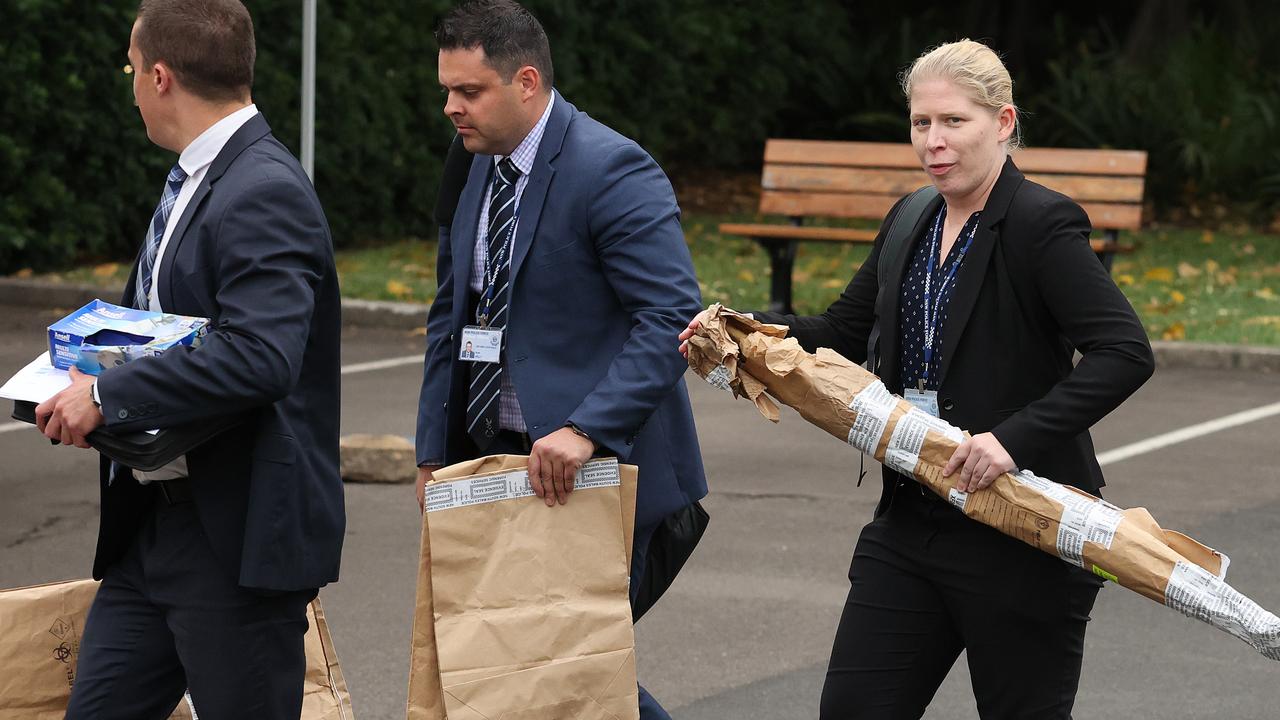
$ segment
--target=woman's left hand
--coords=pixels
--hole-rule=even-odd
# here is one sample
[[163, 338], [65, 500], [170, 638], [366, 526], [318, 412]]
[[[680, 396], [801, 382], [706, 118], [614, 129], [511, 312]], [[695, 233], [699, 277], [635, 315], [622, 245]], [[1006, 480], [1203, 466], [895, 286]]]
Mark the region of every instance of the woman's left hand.
[[986, 488], [1001, 474], [1014, 470], [1016, 466], [1012, 458], [992, 433], [983, 433], [965, 440], [954, 452], [943, 471], [943, 477], [948, 477], [962, 467], [960, 475], [956, 482], [955, 489], [962, 492], [972, 492]]

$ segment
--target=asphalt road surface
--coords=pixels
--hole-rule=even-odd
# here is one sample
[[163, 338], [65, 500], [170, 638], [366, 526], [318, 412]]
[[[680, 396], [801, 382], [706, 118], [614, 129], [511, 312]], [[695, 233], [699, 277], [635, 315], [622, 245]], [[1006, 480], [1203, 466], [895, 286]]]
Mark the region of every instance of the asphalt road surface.
[[[880, 489], [874, 474], [858, 489], [856, 452], [785, 410], [780, 425], [770, 425], [746, 404], [688, 376], [712, 493], [704, 502], [713, 519], [702, 544], [665, 598], [636, 627], [641, 682], [680, 720], [815, 718], [827, 656], [847, 588], [846, 570], [859, 529], [869, 518]], [[1275, 718], [1280, 716], [1280, 668], [1238, 640], [1109, 583], [1094, 606], [1075, 718]], [[1277, 469], [1280, 414], [1273, 415], [1106, 464], [1107, 498], [1122, 506], [1146, 506], [1158, 520], [1230, 555], [1232, 585], [1272, 611], [1280, 610], [1280, 473]], [[321, 593], [359, 719], [403, 718], [420, 517], [409, 486], [347, 485], [348, 526], [341, 581]], [[48, 444], [35, 430], [0, 421], [0, 588], [83, 577], [89, 573], [97, 522], [96, 454]], [[1159, 370], [1151, 382], [1093, 431], [1100, 454], [1280, 400], [1280, 376], [1186, 369]], [[422, 366], [410, 360], [370, 368], [368, 363], [421, 354], [422, 336], [396, 331], [351, 329], [344, 341], [343, 431], [412, 435]], [[0, 375], [8, 377], [43, 348], [43, 328], [60, 313], [0, 306]], [[928, 709], [927, 718], [958, 720], [977, 717], [963, 655]]]

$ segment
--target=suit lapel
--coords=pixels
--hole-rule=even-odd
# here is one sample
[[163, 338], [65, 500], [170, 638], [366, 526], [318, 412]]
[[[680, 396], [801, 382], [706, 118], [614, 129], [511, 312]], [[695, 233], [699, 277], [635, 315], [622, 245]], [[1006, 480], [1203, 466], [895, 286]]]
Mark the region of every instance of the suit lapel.
[[172, 263], [184, 238], [191, 221], [210, 192], [214, 183], [220, 179], [235, 158], [247, 148], [271, 132], [264, 116], [260, 113], [251, 118], [232, 135], [211, 164], [204, 178], [188, 202], [169, 239], [157, 273], [157, 293], [161, 308], [172, 307]]
[[946, 324], [942, 332], [942, 356], [939, 371], [939, 384], [945, 381], [948, 369], [973, 310], [982, 286], [997, 238], [996, 225], [1003, 221], [1014, 194], [1024, 177], [1009, 158], [1005, 164], [983, 210], [973, 242], [957, 275], [956, 282], [947, 312]]
[[555, 171], [552, 161], [558, 156], [571, 120], [576, 109], [556, 92], [553, 106], [532, 169], [518, 205], [519, 219], [514, 240], [510, 277], [513, 291], [522, 264], [530, 249], [540, 218], [547, 192]]
[[940, 196], [931, 202], [917, 220], [908, 237], [907, 246], [900, 252], [894, 267], [890, 268], [889, 276], [885, 282], [881, 283], [876, 305], [877, 314], [880, 318], [881, 376], [889, 387], [896, 387], [900, 382], [900, 308], [901, 286], [914, 255], [915, 245], [922, 236], [941, 206], [943, 200]]

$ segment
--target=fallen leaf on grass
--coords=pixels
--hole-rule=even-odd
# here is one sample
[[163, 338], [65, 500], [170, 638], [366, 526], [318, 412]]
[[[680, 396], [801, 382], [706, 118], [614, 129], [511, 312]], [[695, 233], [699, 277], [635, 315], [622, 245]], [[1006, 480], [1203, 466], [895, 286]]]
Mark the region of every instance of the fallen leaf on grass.
[[1187, 262], [1183, 261], [1177, 267], [1178, 276], [1185, 279], [1190, 278], [1197, 277], [1202, 274], [1201, 270]]
[[1220, 266], [1218, 262], [1212, 259], [1210, 259], [1205, 262], [1204, 268], [1209, 274], [1215, 273], [1219, 270]]
[[1254, 291], [1253, 295], [1261, 299], [1268, 300], [1275, 300], [1280, 298], [1270, 287], [1265, 287]]
[[1245, 255], [1251, 255], [1255, 254], [1256, 250], [1255, 246], [1251, 243], [1248, 243], [1241, 248], [1241, 252]]
[[822, 287], [828, 289], [839, 288], [845, 286], [845, 282], [837, 278], [827, 280], [822, 283]]
[[1162, 340], [1181, 340], [1185, 339], [1186, 333], [1185, 325], [1181, 322], [1176, 322], [1166, 328], [1162, 334]]
[[1174, 277], [1173, 271], [1167, 267], [1157, 267], [1147, 270], [1144, 274], [1144, 279], [1153, 281], [1166, 282], [1171, 282]]
[[754, 282], [755, 278], [754, 274], [748, 269], [742, 269], [737, 275], [738, 279], [745, 282]]
[[1116, 277], [1117, 284], [1125, 286], [1133, 285], [1135, 281], [1134, 277], [1129, 274], [1121, 274]]
[[1280, 327], [1280, 316], [1257, 316], [1243, 321], [1242, 325], [1274, 325]]
[[118, 263], [111, 262], [98, 265], [94, 268], [93, 273], [94, 277], [99, 278], [108, 278], [114, 275], [119, 267]]
[[1215, 239], [1213, 231], [1205, 230], [1201, 237], [1201, 242], [1204, 244], [1213, 244]]
[[404, 298], [412, 295], [413, 289], [408, 285], [397, 280], [387, 280], [386, 287], [387, 292], [397, 298]]
[[1170, 296], [1174, 303], [1178, 304], [1182, 304], [1186, 299], [1185, 295], [1181, 291], [1174, 290], [1170, 292]]

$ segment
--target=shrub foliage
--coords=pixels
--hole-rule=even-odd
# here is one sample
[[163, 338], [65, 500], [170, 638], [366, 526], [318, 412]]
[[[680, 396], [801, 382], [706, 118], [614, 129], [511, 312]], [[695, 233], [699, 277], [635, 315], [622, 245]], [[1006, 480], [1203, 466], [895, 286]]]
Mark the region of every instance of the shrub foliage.
[[[904, 101], [897, 88], [897, 74], [926, 47], [964, 36], [985, 40], [1004, 55], [1014, 75], [1017, 101], [1028, 112], [1024, 134], [1031, 145], [1136, 148], [1150, 151], [1148, 198], [1158, 214], [1199, 216], [1221, 206], [1267, 222], [1280, 204], [1280, 60], [1276, 56], [1280, 22], [1261, 0], [1228, 0], [1210, 5], [1176, 0], [1071, 5], [974, 0], [921, 9], [834, 0], [709, 3], [702, 0], [528, 0], [551, 37], [559, 89], [577, 106], [639, 141], [675, 174], [691, 168], [755, 169], [768, 136], [905, 141]], [[6, 0], [0, 8], [0, 53], [7, 71], [0, 79], [0, 273], [135, 254], [173, 155], [150, 144], [132, 102], [129, 78], [122, 71], [136, 0]], [[322, 0], [319, 4], [316, 183], [339, 245], [349, 246], [391, 237], [427, 236], [440, 163], [452, 135], [435, 77], [435, 47], [430, 31], [450, 1]], [[301, 4], [296, 0], [246, 0], [256, 22], [259, 53], [254, 97], [281, 141], [298, 150]]]

